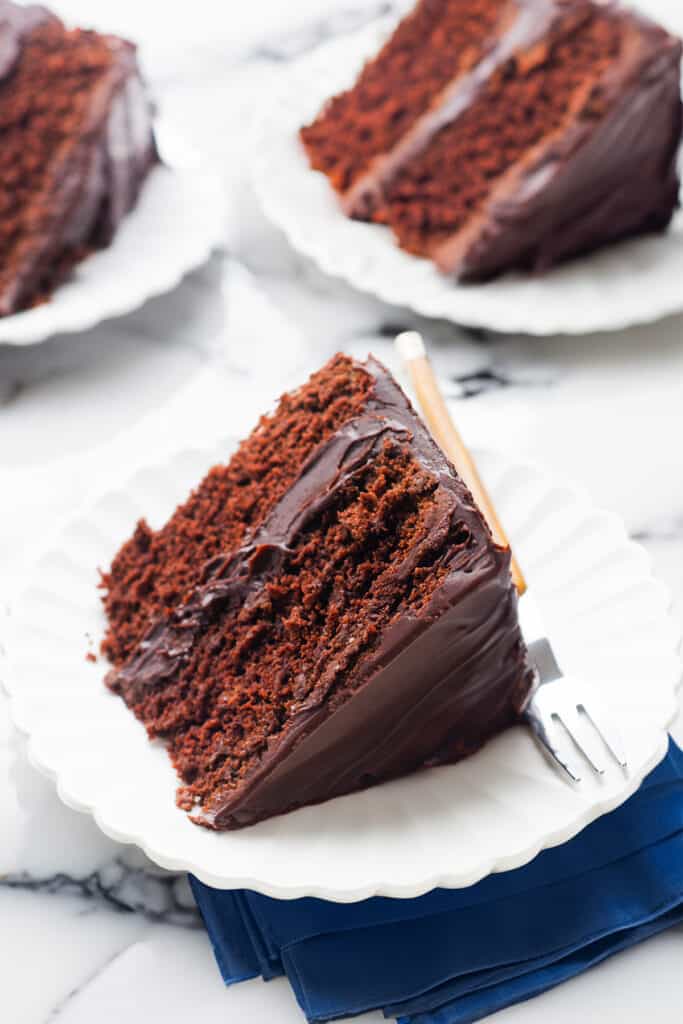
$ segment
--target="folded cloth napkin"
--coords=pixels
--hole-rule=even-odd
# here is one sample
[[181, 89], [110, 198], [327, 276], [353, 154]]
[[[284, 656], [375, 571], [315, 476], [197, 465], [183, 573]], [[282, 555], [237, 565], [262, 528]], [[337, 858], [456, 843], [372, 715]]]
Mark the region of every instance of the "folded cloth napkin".
[[214, 890], [191, 877], [192, 888], [213, 944], [218, 965], [227, 984], [261, 975], [266, 980], [285, 973], [308, 1020], [324, 1021], [377, 1009], [408, 1024], [466, 1024], [553, 987], [605, 958], [683, 920], [683, 752], [671, 741], [668, 755], [627, 803], [593, 823], [565, 845], [544, 851], [523, 868], [492, 875], [468, 889], [438, 889], [413, 900], [374, 898], [347, 905], [309, 898], [283, 902], [245, 890]]

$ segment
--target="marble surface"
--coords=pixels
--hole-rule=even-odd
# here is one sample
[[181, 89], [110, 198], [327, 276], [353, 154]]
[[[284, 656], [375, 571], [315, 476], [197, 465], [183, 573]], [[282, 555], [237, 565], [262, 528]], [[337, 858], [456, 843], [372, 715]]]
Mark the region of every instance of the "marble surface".
[[[291, 251], [260, 213], [246, 183], [244, 144], [249, 125], [290, 61], [328, 37], [351, 30], [392, 4], [373, 0], [329, 0], [325, 6], [311, 0], [269, 0], [253, 6], [200, 1], [189, 20], [186, 5], [164, 5], [164, 32], [154, 31], [157, 4], [66, 1], [56, 5], [67, 17], [130, 33], [139, 39], [148, 74], [163, 112], [199, 154], [221, 168], [230, 200], [224, 251], [175, 290], [123, 319], [23, 350], [0, 346], [0, 631], [35, 550], [61, 520], [100, 489], [172, 450], [246, 432], [276, 395], [339, 348], [392, 361], [391, 337], [401, 327], [419, 326], [429, 342], [459, 425], [471, 445], [500, 448], [545, 462], [587, 487], [597, 503], [618, 513], [651, 554], [658, 574], [672, 589], [677, 614], [683, 622], [683, 480], [679, 457], [683, 422], [683, 317], [629, 332], [576, 339], [493, 336], [415, 317], [404, 309], [390, 308], [322, 275]], [[62, 806], [52, 785], [32, 769], [0, 695], [0, 1019], [13, 1024], [175, 1021], [301, 1021], [285, 983], [248, 983], [228, 991], [222, 986], [184, 879], [154, 868], [141, 853], [106, 839], [91, 820]], [[613, 960], [554, 992], [500, 1015], [511, 1024], [570, 1020], [678, 1023], [683, 1002], [683, 932], [679, 928]], [[649, 6], [665, 17], [667, 0], [651, 0]], [[683, 743], [683, 726], [679, 720], [673, 734]]]

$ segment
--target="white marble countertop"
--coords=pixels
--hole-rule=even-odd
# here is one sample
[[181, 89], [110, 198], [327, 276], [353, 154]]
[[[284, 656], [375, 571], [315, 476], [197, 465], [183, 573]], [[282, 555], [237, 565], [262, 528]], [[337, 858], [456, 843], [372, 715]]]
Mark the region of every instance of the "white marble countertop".
[[[261, 215], [245, 181], [244, 142], [250, 117], [267, 98], [287, 62], [329, 36], [345, 32], [392, 5], [381, 0], [266, 0], [250, 5], [198, 0], [189, 16], [187, 5], [164, 5], [160, 29], [158, 4], [64, 1], [54, 5], [70, 19], [130, 33], [140, 40], [145, 64], [160, 105], [189, 142], [222, 170], [230, 198], [225, 257], [217, 256], [170, 295], [152, 301], [136, 313], [81, 334], [22, 349], [0, 348], [0, 616], [9, 615], [33, 549], [65, 515], [104, 484], [177, 447], [214, 442], [223, 435], [245, 433], [270, 399], [338, 349], [392, 360], [390, 340], [396, 329], [417, 324], [430, 342], [460, 426], [471, 445], [500, 448], [543, 461], [586, 486], [597, 503], [618, 513], [653, 557], [657, 573], [672, 588], [678, 617], [683, 618], [683, 480], [680, 451], [683, 422], [683, 317], [624, 333], [575, 339], [491, 336], [416, 318], [404, 309], [390, 308], [323, 276], [295, 255]], [[303, 1020], [284, 982], [251, 982], [226, 991], [221, 982], [184, 879], [154, 868], [140, 853], [106, 839], [91, 820], [62, 806], [52, 785], [31, 768], [0, 696], [0, 1018], [11, 1024], [92, 1024], [200, 1021], [204, 1024]], [[679, 1024], [683, 1000], [683, 930], [676, 929], [544, 996], [499, 1015], [511, 1024], [599, 1022]], [[664, 14], [668, 0], [652, 0], [649, 6]], [[680, 720], [673, 733], [683, 743]]]

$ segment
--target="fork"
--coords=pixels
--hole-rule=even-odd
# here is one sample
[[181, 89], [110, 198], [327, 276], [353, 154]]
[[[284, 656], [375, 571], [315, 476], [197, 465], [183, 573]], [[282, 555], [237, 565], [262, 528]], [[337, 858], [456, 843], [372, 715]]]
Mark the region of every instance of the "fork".
[[[597, 776], [603, 775], [610, 759], [627, 771], [628, 765], [618, 730], [594, 694], [586, 691], [577, 680], [564, 675], [543, 625], [543, 619], [533, 595], [529, 593], [524, 575], [511, 550], [511, 575], [518, 592], [520, 626], [528, 651], [534, 683], [522, 716], [544, 752], [573, 784], [580, 783], [585, 765]], [[450, 459], [469, 488], [488, 523], [495, 542], [501, 546], [510, 547], [508, 539], [474, 462], [450, 416], [426, 352], [422, 337], [416, 330], [398, 334], [395, 340], [397, 350], [407, 370], [425, 420], [433, 436]], [[562, 742], [562, 734], [570, 743]]]

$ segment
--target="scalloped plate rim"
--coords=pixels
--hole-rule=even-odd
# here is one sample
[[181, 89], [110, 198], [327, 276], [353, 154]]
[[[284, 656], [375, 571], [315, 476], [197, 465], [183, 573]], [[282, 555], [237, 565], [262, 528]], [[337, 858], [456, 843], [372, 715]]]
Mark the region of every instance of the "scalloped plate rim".
[[[77, 811], [91, 814], [101, 830], [115, 841], [137, 844], [157, 864], [170, 870], [191, 872], [207, 884], [220, 888], [250, 888], [275, 898], [290, 899], [311, 896], [341, 902], [353, 902], [377, 895], [395, 898], [412, 898], [438, 887], [457, 888], [471, 885], [491, 873], [510, 870], [527, 863], [542, 850], [566, 842], [597, 818], [623, 803], [638, 787], [643, 778], [665, 757], [668, 742], [667, 729], [677, 715], [676, 686], [672, 686], [670, 700], [658, 719], [661, 735], [656, 749], [620, 792], [581, 809], [564, 825], [548, 831], [530, 843], [497, 857], [488, 857], [466, 872], [438, 869], [402, 882], [373, 877], [365, 880], [362, 885], [344, 886], [339, 883], [295, 883], [273, 882], [263, 877], [225, 871], [219, 875], [196, 861], [156, 846], [153, 833], [144, 833], [136, 828], [121, 829], [109, 821], [95, 799], [84, 801], [73, 795], [64, 779], [64, 761], [56, 766], [40, 756], [31, 739], [37, 724], [25, 718], [21, 700], [21, 686], [13, 677], [12, 629], [10, 625], [5, 661], [6, 672], [2, 687], [8, 697], [10, 716], [17, 729], [28, 738], [27, 751], [30, 762], [43, 774], [54, 781], [61, 801]], [[199, 465], [209, 465], [219, 449], [212, 446], [182, 450], [159, 462], [140, 467], [126, 482], [95, 497], [64, 524], [55, 538], [36, 555], [35, 567], [49, 554], [60, 550], [56, 545], [67, 530], [87, 519], [100, 504], [123, 494], [150, 471], [171, 470], [173, 465], [195, 460]], [[595, 515], [610, 523], [610, 533], [617, 527], [622, 535], [620, 542], [645, 550], [629, 539], [618, 516], [593, 506], [586, 498], [585, 489], [571, 485], [533, 460], [515, 461], [500, 453], [493, 454], [506, 473], [511, 470], [540, 476], [548, 490], [560, 488], [571, 493]], [[675, 652], [680, 676], [681, 659], [679, 655], [681, 631], [670, 613], [671, 596], [668, 588], [657, 579], [660, 590], [666, 595], [667, 621], [675, 627], [676, 640]], [[643, 578], [654, 579], [649, 554], [645, 551]], [[225, 455], [223, 444], [219, 451]]]
[[[54, 783], [59, 797], [65, 805], [78, 812], [90, 814], [102, 832], [116, 842], [138, 846], [157, 866], [169, 871], [191, 873], [206, 885], [220, 889], [248, 889], [273, 898], [291, 900], [308, 897], [343, 903], [357, 902], [374, 897], [409, 899], [421, 896], [437, 888], [467, 888], [492, 874], [509, 871], [526, 865], [540, 853], [569, 841], [594, 821], [625, 803], [637, 790], [646, 776], [665, 758], [668, 747], [668, 737], [664, 736], [660, 746], [643, 772], [633, 776], [629, 788], [617, 797], [594, 805], [591, 810], [577, 817], [570, 826], [550, 832], [538, 842], [519, 850], [517, 854], [489, 861], [475, 871], [464, 873], [437, 872], [402, 886], [397, 883], [384, 883], [379, 880], [369, 881], [365, 885], [342, 890], [325, 885], [283, 886], [266, 882], [261, 878], [251, 878], [245, 875], [216, 875], [189, 859], [166, 854], [156, 849], [153, 843], [134, 831], [122, 831], [109, 824], [98, 811], [96, 804], [85, 804], [72, 798], [60, 782], [59, 773], [36, 756], [30, 744], [30, 734], [16, 720], [12, 711], [12, 698], [9, 694], [10, 712], [14, 726], [28, 740], [27, 755], [33, 767]], [[667, 725], [674, 721], [678, 709], [674, 707]]]

